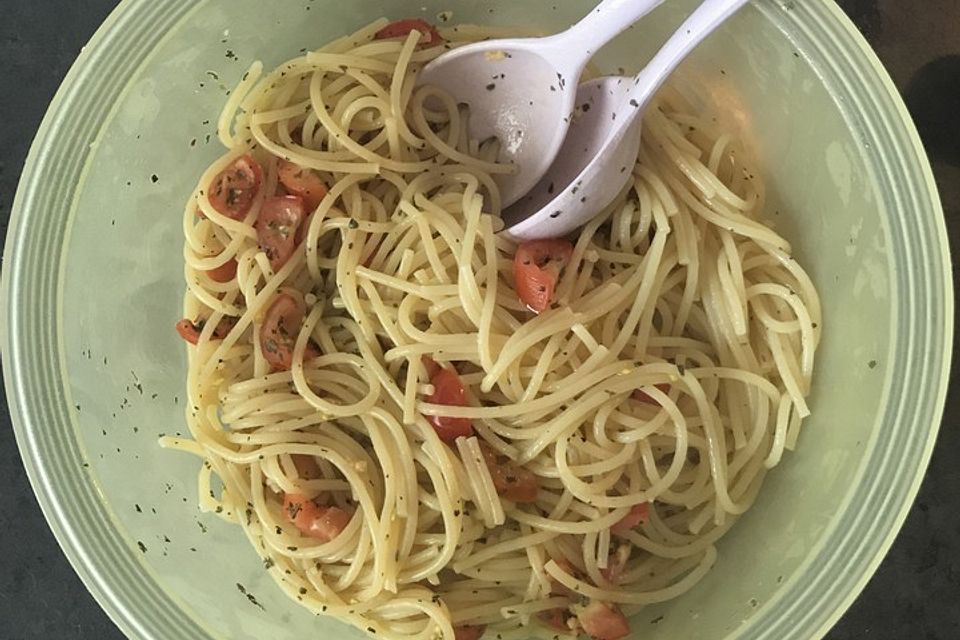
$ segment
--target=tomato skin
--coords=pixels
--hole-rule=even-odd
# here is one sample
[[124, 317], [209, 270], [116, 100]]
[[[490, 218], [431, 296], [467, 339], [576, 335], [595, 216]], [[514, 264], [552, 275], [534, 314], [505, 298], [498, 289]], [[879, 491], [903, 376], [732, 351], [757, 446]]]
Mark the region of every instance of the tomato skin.
[[570, 633], [571, 629], [566, 622], [570, 616], [569, 610], [563, 608], [559, 607], [542, 611], [537, 614], [537, 618], [549, 628], [564, 633]]
[[627, 556], [620, 556], [616, 554], [610, 554], [608, 557], [608, 566], [600, 571], [601, 575], [610, 583], [614, 585], [618, 585], [624, 570], [626, 567]]
[[299, 529], [303, 535], [327, 542], [337, 537], [349, 523], [351, 514], [335, 506], [319, 506], [313, 501], [300, 494], [284, 494], [284, 512], [287, 520]]
[[422, 19], [417, 18], [415, 19], [404, 19], [393, 22], [380, 29], [374, 36], [375, 39], [384, 39], [406, 37], [411, 31], [416, 30], [422, 34], [417, 46], [420, 49], [435, 46], [443, 43], [443, 39], [435, 27]]
[[573, 252], [573, 245], [567, 241], [556, 239], [524, 242], [517, 248], [514, 258], [514, 269], [515, 287], [520, 300], [532, 311], [539, 314], [548, 308], [553, 300], [555, 288], [561, 270], [569, 261]]
[[[631, 397], [635, 400], [648, 404], [660, 405], [658, 401], [644, 391], [638, 389], [633, 392]], [[658, 383], [653, 386], [665, 394], [670, 392], [670, 385], [666, 383]]]
[[601, 575], [610, 583], [614, 585], [620, 584], [619, 582], [623, 567], [616, 564], [612, 564], [606, 568], [600, 570]]
[[278, 167], [278, 176], [281, 183], [289, 192], [302, 198], [306, 211], [313, 212], [318, 206], [328, 192], [327, 186], [319, 175], [312, 170], [286, 160], [280, 160]]
[[629, 532], [635, 527], [640, 524], [646, 523], [649, 517], [649, 503], [645, 502], [633, 506], [629, 512], [620, 520], [612, 525], [610, 528], [611, 533], [616, 534], [621, 534]]
[[274, 370], [288, 370], [292, 367], [294, 345], [304, 316], [304, 310], [298, 302], [290, 294], [282, 293], [276, 296], [267, 311], [263, 322], [260, 328], [260, 338], [261, 350], [264, 357]]
[[461, 625], [454, 628], [455, 640], [478, 640], [483, 634], [487, 625]]
[[[566, 573], [578, 580], [583, 578], [582, 572], [576, 567], [563, 555], [553, 561]], [[574, 591], [554, 578], [551, 578], [551, 593], [557, 595], [564, 595], [577, 598], [578, 594]]]
[[297, 231], [304, 217], [304, 203], [301, 196], [288, 196], [269, 197], [263, 204], [255, 226], [260, 247], [266, 254], [274, 271], [278, 271], [289, 260], [297, 245]]
[[518, 503], [528, 503], [536, 500], [539, 489], [539, 484], [535, 475], [527, 469], [514, 463], [510, 458], [501, 454], [481, 440], [480, 448], [498, 494], [508, 500]]
[[180, 336], [189, 343], [194, 345], [198, 344], [200, 333], [200, 329], [191, 321], [185, 318], [179, 321], [178, 321], [175, 328]]
[[[424, 356], [423, 361], [435, 391], [427, 399], [429, 403], [451, 406], [467, 406], [466, 390], [458, 374], [451, 368], [443, 368], [430, 358]], [[468, 418], [444, 416], [428, 416], [428, 418], [441, 440], [447, 443], [453, 443], [459, 436], [470, 437], [473, 433], [472, 421]]]
[[208, 196], [212, 207], [224, 216], [236, 220], [243, 220], [249, 211], [262, 183], [263, 172], [259, 164], [251, 155], [247, 154], [238, 158], [214, 178], [208, 188]]
[[599, 601], [592, 601], [576, 614], [585, 633], [595, 640], [620, 640], [630, 634], [630, 628], [625, 616], [615, 605]]
[[208, 277], [216, 282], [223, 283], [232, 281], [236, 276], [238, 265], [236, 259], [231, 259], [219, 267], [206, 271]]
[[[198, 344], [201, 332], [202, 332], [206, 323], [205, 319], [201, 318], [194, 321], [184, 318], [177, 322], [175, 326], [177, 332], [187, 342], [194, 345]], [[237, 319], [229, 316], [225, 316], [220, 321], [212, 333], [212, 339], [223, 339], [237, 323]]]
[[440, 365], [434, 360], [431, 357], [424, 355], [421, 359], [423, 365], [424, 365], [428, 378], [432, 379], [441, 369]]
[[212, 335], [213, 339], [222, 339], [226, 337], [232, 329], [236, 326], [238, 319], [231, 316], [224, 316], [215, 328]]

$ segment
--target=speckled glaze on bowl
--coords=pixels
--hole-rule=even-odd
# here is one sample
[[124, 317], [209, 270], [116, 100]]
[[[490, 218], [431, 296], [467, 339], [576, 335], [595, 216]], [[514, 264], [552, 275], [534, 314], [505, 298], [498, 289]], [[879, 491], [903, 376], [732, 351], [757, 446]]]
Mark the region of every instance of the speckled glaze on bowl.
[[[195, 510], [197, 460], [156, 448], [157, 435], [183, 430], [184, 351], [172, 329], [182, 298], [181, 205], [201, 170], [218, 154], [212, 124], [228, 90], [255, 58], [270, 66], [385, 14], [435, 16], [452, 9], [454, 21], [559, 29], [589, 9], [589, 0], [531, 0], [386, 2], [382, 1], [125, 0], [84, 50], [50, 107], [28, 159], [11, 217], [3, 271], [3, 350], [6, 389], [25, 465], [51, 527], [80, 576], [116, 623], [131, 637], [170, 640], [315, 637], [360, 638], [362, 634], [300, 609], [276, 589], [239, 531]], [[815, 638], [822, 636], [858, 594], [890, 545], [916, 493], [934, 442], [945, 396], [953, 309], [945, 228], [931, 173], [907, 112], [873, 53], [836, 6], [828, 0], [755, 0], [686, 62], [680, 76], [754, 146], [768, 181], [770, 218], [789, 239], [823, 295], [825, 327], [811, 403], [814, 412], [795, 451], [771, 475], [756, 505], [721, 543], [718, 565], [694, 591], [638, 615], [635, 635], [646, 639]], [[694, 2], [677, 0], [664, 6], [601, 53], [603, 68], [636, 70]]]

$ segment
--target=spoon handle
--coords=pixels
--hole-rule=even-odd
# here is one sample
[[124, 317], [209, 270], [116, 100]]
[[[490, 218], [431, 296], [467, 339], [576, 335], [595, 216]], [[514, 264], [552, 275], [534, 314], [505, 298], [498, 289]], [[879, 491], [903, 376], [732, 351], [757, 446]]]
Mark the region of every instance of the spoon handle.
[[589, 14], [565, 31], [543, 39], [543, 44], [554, 49], [558, 60], [565, 60], [567, 66], [575, 67], [578, 73], [598, 50], [665, 1], [663, 0], [602, 0]]
[[627, 130], [633, 121], [640, 116], [645, 106], [670, 75], [694, 48], [715, 30], [720, 24], [743, 6], [749, 0], [704, 0], [694, 12], [688, 17], [644, 68], [634, 79], [632, 87], [628, 90], [616, 112], [630, 115], [618, 119], [618, 125], [611, 134], [612, 139]]

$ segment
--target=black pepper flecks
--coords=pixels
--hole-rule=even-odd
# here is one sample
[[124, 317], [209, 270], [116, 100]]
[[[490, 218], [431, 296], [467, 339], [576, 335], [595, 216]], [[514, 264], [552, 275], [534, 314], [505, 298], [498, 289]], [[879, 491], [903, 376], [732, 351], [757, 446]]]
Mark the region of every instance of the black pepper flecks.
[[258, 602], [254, 595], [248, 592], [244, 586], [240, 583], [236, 583], [236, 586], [240, 593], [245, 596], [248, 600], [250, 602], [259, 608], [265, 611], [264, 607]]

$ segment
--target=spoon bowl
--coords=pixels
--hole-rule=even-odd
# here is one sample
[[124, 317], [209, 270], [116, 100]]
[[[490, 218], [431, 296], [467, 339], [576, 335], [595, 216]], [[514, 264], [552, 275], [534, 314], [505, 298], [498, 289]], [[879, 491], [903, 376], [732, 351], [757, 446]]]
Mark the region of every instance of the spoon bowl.
[[441, 87], [459, 102], [470, 105], [469, 131], [472, 138], [482, 141], [494, 137], [500, 140], [500, 160], [516, 164], [517, 172], [498, 176], [497, 181], [504, 206], [509, 205], [531, 189], [549, 165], [543, 158], [553, 159], [558, 153], [567, 131], [566, 126], [545, 127], [540, 123], [551, 122], [566, 124], [573, 110], [579, 69], [571, 69], [566, 65], [557, 65], [548, 58], [553, 48], [544, 46], [542, 39], [508, 39], [468, 45], [451, 51], [426, 67], [420, 75], [419, 83]]
[[480, 141], [495, 137], [501, 142], [499, 160], [515, 164], [516, 170], [497, 179], [503, 207], [511, 205], [530, 190], [547, 171], [560, 151], [573, 115], [577, 88], [582, 71], [595, 52], [642, 17], [661, 4], [664, 0], [603, 0], [594, 10], [566, 31], [547, 37], [490, 40], [460, 47], [442, 55], [428, 64], [420, 73], [419, 84], [439, 87], [470, 108], [470, 136]]
[[[632, 85], [633, 79], [619, 76], [606, 76], [583, 83], [577, 90], [575, 103], [576, 107], [567, 135], [549, 171], [518, 201], [504, 210], [502, 215], [506, 227], [504, 234], [517, 241], [565, 235], [584, 222], [576, 213], [582, 209], [599, 212], [617, 197], [630, 178], [640, 144], [639, 119], [622, 134], [623, 143], [614, 146], [606, 164], [617, 166], [617, 171], [602, 171], [598, 175], [584, 174], [586, 166], [603, 151], [609, 136], [609, 123], [615, 122], [619, 107]], [[546, 215], [534, 215], [542, 211]]]
[[587, 222], [614, 200], [628, 180], [639, 149], [639, 125], [643, 110], [676, 67], [702, 41], [749, 0], [704, 0], [667, 41], [645, 68], [633, 78], [607, 78], [579, 87], [577, 101], [581, 117], [576, 119], [557, 159], [533, 188], [529, 196], [506, 208], [504, 236], [521, 241], [562, 236]]

